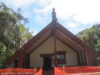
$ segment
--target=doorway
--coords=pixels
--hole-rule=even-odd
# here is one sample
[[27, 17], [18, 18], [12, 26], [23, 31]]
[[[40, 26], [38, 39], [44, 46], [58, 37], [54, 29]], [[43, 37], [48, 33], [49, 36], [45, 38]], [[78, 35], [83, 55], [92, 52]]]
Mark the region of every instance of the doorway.
[[52, 68], [52, 61], [51, 57], [43, 57], [43, 69], [46, 70], [51, 70]]

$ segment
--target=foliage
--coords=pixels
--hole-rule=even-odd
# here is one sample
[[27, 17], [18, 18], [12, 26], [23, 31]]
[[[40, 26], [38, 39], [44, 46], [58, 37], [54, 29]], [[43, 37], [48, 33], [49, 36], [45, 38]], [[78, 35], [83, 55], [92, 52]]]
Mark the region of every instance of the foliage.
[[[97, 53], [100, 53], [100, 24], [96, 24], [98, 25], [94, 25], [93, 27], [86, 29], [82, 31], [77, 34], [78, 37], [89, 45], [93, 48], [94, 48], [94, 51], [95, 49]], [[100, 64], [100, 63], [99, 62], [99, 64]]]
[[27, 23], [28, 23], [28, 19], [24, 17], [19, 13], [19, 8], [18, 11], [15, 12], [13, 9], [7, 7], [5, 4], [1, 3], [0, 6], [0, 68], [4, 68], [5, 63], [7, 58], [10, 56], [17, 50], [25, 43], [32, 37], [31, 31], [30, 33], [28, 28], [25, 28], [24, 24]]

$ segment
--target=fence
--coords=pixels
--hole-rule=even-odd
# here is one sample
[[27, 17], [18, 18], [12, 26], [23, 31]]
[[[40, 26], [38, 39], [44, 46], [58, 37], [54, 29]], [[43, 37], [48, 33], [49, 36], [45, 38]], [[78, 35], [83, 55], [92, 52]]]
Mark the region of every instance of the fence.
[[100, 75], [100, 67], [94, 66], [84, 66], [82, 67], [55, 67], [54, 69], [55, 75]]
[[[54, 67], [54, 75], [100, 75], [100, 66], [80, 66], [82, 67], [78, 66], [80, 67]], [[0, 70], [0, 75], [42, 75], [42, 69], [41, 68], [27, 69], [13, 68], [11, 69], [4, 69]], [[45, 75], [49, 75], [51, 74], [47, 74]], [[45, 71], [44, 70], [44, 72], [45, 72]]]
[[38, 68], [30, 69], [23, 69], [17, 68], [13, 68], [11, 69], [4, 69], [0, 70], [0, 75], [42, 75], [42, 69], [36, 69]]

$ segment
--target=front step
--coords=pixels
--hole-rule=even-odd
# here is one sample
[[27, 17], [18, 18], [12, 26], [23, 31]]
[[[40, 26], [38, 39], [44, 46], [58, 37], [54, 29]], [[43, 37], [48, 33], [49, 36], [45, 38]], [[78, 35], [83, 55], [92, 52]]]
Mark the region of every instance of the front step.
[[42, 75], [54, 75], [54, 70], [43, 70], [43, 71]]

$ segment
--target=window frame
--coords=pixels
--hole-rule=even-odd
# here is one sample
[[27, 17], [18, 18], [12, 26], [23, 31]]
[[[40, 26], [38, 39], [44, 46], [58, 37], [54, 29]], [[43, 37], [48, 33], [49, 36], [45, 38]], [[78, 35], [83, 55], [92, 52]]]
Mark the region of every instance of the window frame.
[[[58, 51], [56, 56], [57, 60], [57, 63], [58, 65], [62, 64], [66, 64], [66, 51]], [[65, 57], [63, 59], [59, 59], [58, 60], [57, 55], [63, 55]]]

